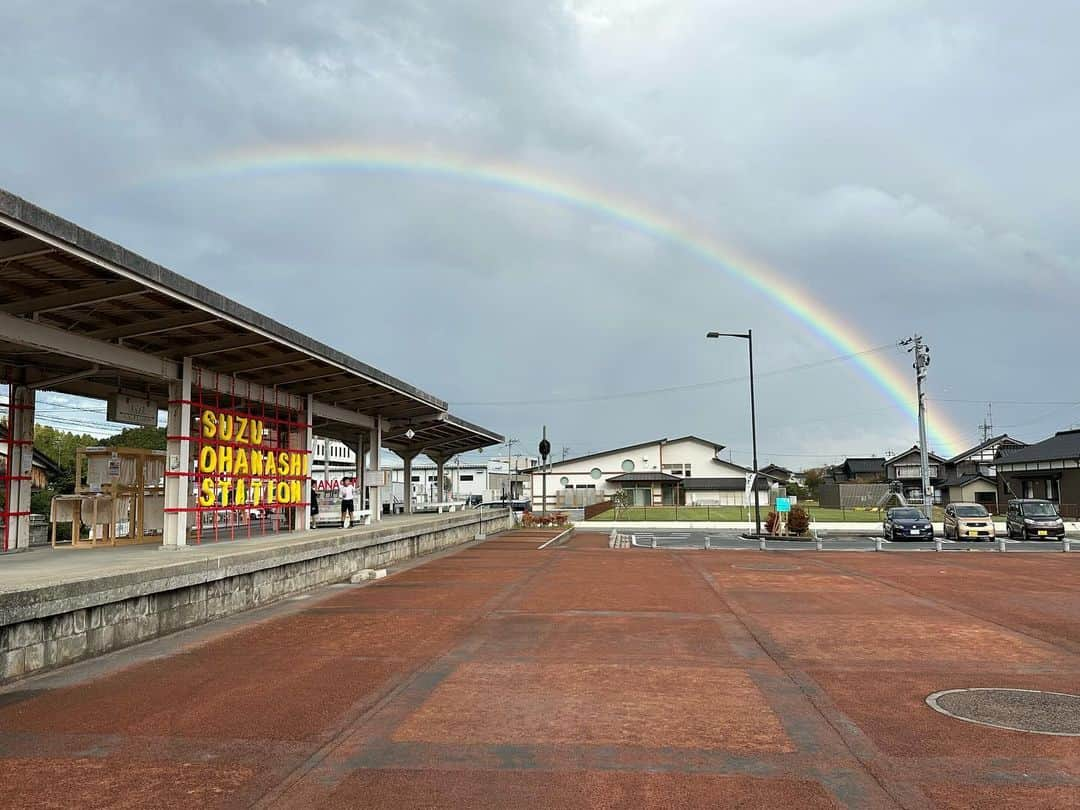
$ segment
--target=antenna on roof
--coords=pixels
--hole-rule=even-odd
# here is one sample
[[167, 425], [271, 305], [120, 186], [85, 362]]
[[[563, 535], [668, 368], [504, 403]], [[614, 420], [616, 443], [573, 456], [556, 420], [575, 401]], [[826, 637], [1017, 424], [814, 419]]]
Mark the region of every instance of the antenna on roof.
[[988, 403], [986, 416], [983, 422], [979, 427], [982, 433], [982, 439], [984, 443], [993, 435], [992, 416], [992, 403]]

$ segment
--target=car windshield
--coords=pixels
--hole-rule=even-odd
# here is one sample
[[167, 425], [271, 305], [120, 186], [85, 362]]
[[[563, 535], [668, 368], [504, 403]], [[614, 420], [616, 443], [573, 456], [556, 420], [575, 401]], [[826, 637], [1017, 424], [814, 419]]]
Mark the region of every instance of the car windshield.
[[1054, 505], [1047, 502], [1027, 503], [1023, 505], [1023, 514], [1028, 517], [1057, 517], [1058, 513]]
[[919, 519], [924, 516], [916, 509], [896, 509], [892, 511], [891, 515], [893, 519], [905, 519], [903, 520]]
[[988, 517], [989, 513], [983, 506], [975, 505], [971, 506], [959, 506], [955, 508], [955, 512], [958, 517]]

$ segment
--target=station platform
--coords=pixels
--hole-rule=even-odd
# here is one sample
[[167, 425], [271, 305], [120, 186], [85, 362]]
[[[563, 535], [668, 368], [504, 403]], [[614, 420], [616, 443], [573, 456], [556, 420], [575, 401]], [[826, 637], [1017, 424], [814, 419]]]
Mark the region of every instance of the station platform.
[[[361, 569], [382, 567], [471, 541], [482, 528], [478, 509], [452, 513], [389, 516], [374, 525], [324, 529], [186, 546], [176, 550], [154, 545], [88, 548], [39, 548], [0, 557], [0, 683], [133, 644], [270, 602], [307, 589], [346, 580]], [[484, 510], [482, 531], [490, 535], [513, 526], [510, 510]]]

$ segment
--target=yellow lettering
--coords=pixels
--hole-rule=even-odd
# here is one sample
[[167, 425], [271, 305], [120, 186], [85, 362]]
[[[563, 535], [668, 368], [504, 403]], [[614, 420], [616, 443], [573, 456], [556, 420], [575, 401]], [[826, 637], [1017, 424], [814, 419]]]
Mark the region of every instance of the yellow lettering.
[[289, 465], [289, 453], [286, 451], [281, 451], [278, 455], [278, 466], [279, 474], [284, 475], [288, 475]]
[[310, 454], [303, 454], [303, 470], [302, 475], [307, 476], [309, 475], [310, 465]]
[[205, 445], [200, 449], [199, 462], [199, 471], [203, 473], [211, 473], [215, 472], [217, 463], [216, 458], [216, 447], [211, 445]]
[[263, 482], [260, 480], [253, 480], [251, 483], [252, 505], [256, 506], [260, 505], [263, 486]]
[[263, 468], [266, 475], [272, 476], [277, 474], [276, 455], [272, 452], [266, 452], [264, 459]]
[[303, 474], [303, 463], [301, 455], [298, 453], [290, 453], [290, 475], [295, 476], [299, 476]]
[[202, 435], [206, 438], [212, 438], [216, 437], [217, 419], [216, 415], [213, 411], [207, 410], [203, 410], [201, 415]]
[[204, 478], [201, 483], [201, 491], [199, 497], [199, 505], [205, 507], [213, 506], [215, 502], [214, 480], [210, 478]]
[[233, 486], [233, 482], [228, 480], [223, 480], [220, 482], [220, 486], [222, 497], [222, 501], [221, 499], [222, 506], [229, 506], [229, 496]]
[[238, 475], [249, 474], [249, 454], [247, 450], [239, 447], [236, 451], [233, 466], [233, 472]]
[[249, 441], [247, 428], [248, 428], [248, 417], [238, 416], [236, 418], [236, 443], [245, 444]]
[[217, 453], [218, 461], [218, 473], [232, 474], [233, 462], [233, 448], [229, 446], [220, 446]]
[[291, 494], [291, 503], [301, 503], [303, 499], [301, 481], [292, 481], [289, 482]]
[[234, 436], [234, 421], [231, 414], [221, 414], [219, 420], [219, 426], [218, 430], [219, 438], [224, 441], [231, 441]]
[[236, 505], [242, 505], [246, 503], [246, 496], [247, 494], [244, 479], [239, 479], [236, 481], [235, 492], [235, 496], [234, 500]]
[[263, 463], [263, 454], [261, 451], [253, 450], [250, 456], [250, 473], [253, 475], [262, 475], [264, 470]]
[[275, 497], [276, 493], [274, 483], [273, 481], [266, 481], [265, 496], [267, 504], [273, 504], [277, 501]]
[[290, 502], [291, 492], [289, 482], [282, 481], [277, 484], [276, 491], [277, 499], [279, 503], [286, 504]]
[[263, 439], [264, 427], [262, 420], [252, 420], [251, 429], [252, 444], [261, 444]]

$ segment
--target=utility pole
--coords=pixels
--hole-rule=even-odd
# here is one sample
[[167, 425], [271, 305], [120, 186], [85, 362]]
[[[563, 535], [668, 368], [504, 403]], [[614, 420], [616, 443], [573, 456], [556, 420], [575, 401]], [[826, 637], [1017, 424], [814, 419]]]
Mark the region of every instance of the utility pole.
[[561, 451], [562, 460], [565, 461], [570, 451], [570, 447], [563, 445]]
[[924, 511], [928, 520], [932, 520], [933, 492], [930, 481], [925, 412], [925, 398], [924, 383], [927, 374], [926, 370], [930, 363], [929, 349], [919, 334], [900, 341], [899, 345], [905, 347], [908, 352], [913, 353], [915, 359], [913, 366], [916, 372], [920, 455]]
[[546, 434], [546, 425], [544, 425], [541, 439], [538, 448], [541, 458], [542, 468], [542, 513], [546, 515], [547, 509], [547, 479], [551, 446]]
[[511, 465], [512, 455], [512, 446], [520, 441], [512, 438], [507, 438], [506, 442], [508, 454], [507, 461], [507, 478], [506, 499], [509, 503], [513, 498]]

